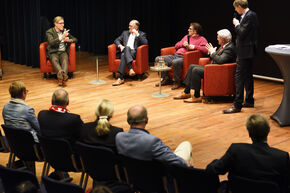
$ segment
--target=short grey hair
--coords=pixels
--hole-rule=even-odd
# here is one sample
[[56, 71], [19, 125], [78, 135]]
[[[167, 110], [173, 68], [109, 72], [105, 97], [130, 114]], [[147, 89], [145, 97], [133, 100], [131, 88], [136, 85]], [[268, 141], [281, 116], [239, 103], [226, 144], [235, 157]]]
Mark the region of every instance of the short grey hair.
[[63, 89], [58, 89], [53, 93], [52, 100], [52, 105], [64, 106], [65, 108], [68, 104], [69, 100], [69, 96], [67, 91]]
[[232, 36], [230, 31], [227, 29], [221, 29], [223, 30], [219, 30], [217, 33], [221, 38], [227, 40], [225, 41], [230, 42], [232, 40]]

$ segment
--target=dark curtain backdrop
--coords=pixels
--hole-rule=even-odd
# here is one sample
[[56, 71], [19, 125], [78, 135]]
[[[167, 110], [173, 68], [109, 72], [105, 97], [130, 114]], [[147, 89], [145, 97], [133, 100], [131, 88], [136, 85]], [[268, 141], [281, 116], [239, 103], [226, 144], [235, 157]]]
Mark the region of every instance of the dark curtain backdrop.
[[[3, 54], [3, 58], [12, 61], [16, 63], [30, 65], [34, 67], [39, 67], [39, 55], [38, 48], [41, 41], [44, 41], [45, 35], [45, 30], [53, 25], [52, 21], [55, 16], [60, 15], [64, 17], [65, 21], [65, 28], [70, 29], [70, 33], [79, 39], [78, 45], [82, 51], [86, 51], [98, 54], [107, 54], [107, 46], [112, 43], [116, 37], [120, 35], [122, 31], [128, 29], [128, 24], [131, 19], [137, 19], [141, 22], [140, 30], [147, 32], [149, 43], [149, 60], [153, 62], [155, 57], [160, 54], [160, 48], [165, 47], [172, 46], [186, 34], [190, 22], [200, 22], [204, 29], [203, 34], [207, 40], [217, 46], [216, 33], [219, 29], [227, 28], [234, 34], [232, 20], [234, 9], [232, 5], [233, 0], [217, 1], [196, 1], [156, 0], [71, 0], [0, 0], [1, 11], [0, 26], [4, 31], [5, 41], [2, 47]], [[259, 53], [255, 60], [254, 73], [266, 76], [281, 78], [280, 72], [273, 60], [265, 53], [264, 48], [270, 44], [283, 43], [289, 43], [289, 36], [290, 28], [286, 26], [283, 20], [287, 8], [284, 1], [280, 0], [267, 2], [260, 0], [249, 0], [249, 5], [251, 9], [257, 12], [260, 22], [259, 45]]]

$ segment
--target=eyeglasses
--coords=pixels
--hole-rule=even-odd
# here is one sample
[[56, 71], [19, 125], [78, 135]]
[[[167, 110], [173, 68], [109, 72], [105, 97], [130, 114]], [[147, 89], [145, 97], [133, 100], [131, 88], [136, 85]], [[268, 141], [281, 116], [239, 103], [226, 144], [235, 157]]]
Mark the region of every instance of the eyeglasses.
[[189, 27], [189, 30], [193, 30], [193, 28], [191, 27]]
[[64, 22], [61, 22], [57, 24], [64, 25]]

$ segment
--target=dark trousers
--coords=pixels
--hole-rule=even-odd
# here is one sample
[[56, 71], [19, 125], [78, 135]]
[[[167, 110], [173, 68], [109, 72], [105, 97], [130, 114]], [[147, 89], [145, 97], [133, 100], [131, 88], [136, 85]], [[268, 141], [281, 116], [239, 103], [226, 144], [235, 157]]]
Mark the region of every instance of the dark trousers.
[[[165, 62], [166, 62], [168, 66], [173, 66], [174, 80], [176, 81], [180, 81], [182, 72], [183, 62], [183, 55], [175, 54], [173, 55], [166, 55], [161, 57], [163, 57]], [[164, 78], [166, 77], [168, 72], [162, 72], [162, 78]], [[156, 57], [155, 59], [156, 63], [159, 57]]]
[[234, 102], [234, 106], [237, 108], [242, 108], [242, 104], [244, 100], [244, 87], [246, 91], [246, 96], [245, 101], [248, 103], [254, 103], [254, 97], [253, 99], [254, 89], [253, 77], [252, 66], [252, 58], [248, 58], [250, 59], [237, 59], [237, 66], [235, 76], [235, 82], [236, 90]]
[[121, 60], [119, 65], [118, 72], [122, 75], [124, 75], [124, 73], [127, 65], [130, 70], [132, 67], [132, 62], [136, 57], [136, 50], [134, 49], [129, 48], [131, 47], [126, 46], [122, 52], [121, 55]]
[[194, 92], [199, 92], [201, 88], [201, 80], [204, 76], [204, 66], [197, 65], [195, 64], [191, 64], [189, 68], [186, 75], [184, 80], [184, 84], [185, 84], [187, 88], [193, 89], [196, 91]]
[[68, 71], [68, 56], [67, 52], [64, 51], [58, 52], [50, 54], [50, 60], [53, 66], [55, 72], [58, 73], [59, 71], [63, 71], [66, 75]]

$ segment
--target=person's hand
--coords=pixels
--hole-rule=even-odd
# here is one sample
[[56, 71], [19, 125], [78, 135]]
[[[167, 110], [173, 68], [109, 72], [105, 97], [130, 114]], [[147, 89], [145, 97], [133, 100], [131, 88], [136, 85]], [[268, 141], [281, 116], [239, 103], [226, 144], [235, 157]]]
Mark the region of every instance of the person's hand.
[[68, 38], [70, 37], [66, 37], [64, 40], [64, 42], [70, 43], [74, 40], [70, 39]]
[[135, 29], [132, 29], [132, 33], [136, 35], [137, 36], [139, 36], [139, 32]]
[[121, 52], [123, 51], [125, 47], [122, 45], [120, 45], [118, 46]]
[[190, 50], [194, 50], [195, 46], [195, 45], [190, 44], [189, 46], [188, 44], [188, 49]]
[[62, 38], [64, 41], [69, 34], [69, 28], [68, 30], [64, 29], [64, 31], [62, 35]]
[[239, 20], [235, 18], [233, 18], [233, 23], [235, 26], [239, 24]]
[[184, 41], [183, 44], [184, 47], [187, 47], [189, 45], [187, 41]]
[[215, 52], [217, 48], [218, 47], [213, 47], [211, 43], [207, 43], [209, 44], [206, 44], [206, 49], [207, 49], [209, 54], [211, 54]]

